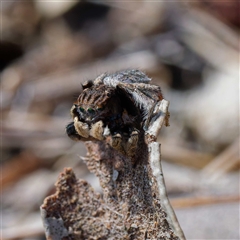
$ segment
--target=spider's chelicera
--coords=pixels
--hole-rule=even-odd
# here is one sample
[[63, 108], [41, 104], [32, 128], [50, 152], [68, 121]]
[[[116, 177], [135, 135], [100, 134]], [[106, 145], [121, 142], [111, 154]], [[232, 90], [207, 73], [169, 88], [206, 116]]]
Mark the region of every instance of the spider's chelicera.
[[67, 125], [66, 130], [69, 137], [74, 140], [80, 140], [84, 141], [95, 140], [104, 140], [112, 147], [121, 153], [131, 158], [134, 158], [139, 141], [139, 133], [142, 129], [147, 130], [149, 124], [149, 120], [153, 113], [154, 106], [163, 99], [160, 87], [149, 84], [150, 80], [145, 74], [138, 70], [127, 70], [111, 74], [103, 74], [93, 81], [88, 81], [82, 85], [82, 90], [76, 102], [71, 109], [71, 114], [74, 121]]

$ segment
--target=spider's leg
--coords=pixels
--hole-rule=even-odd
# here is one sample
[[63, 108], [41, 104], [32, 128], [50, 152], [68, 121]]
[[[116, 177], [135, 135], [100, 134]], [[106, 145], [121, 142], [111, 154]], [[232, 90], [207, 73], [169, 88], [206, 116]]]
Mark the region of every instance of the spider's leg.
[[133, 158], [135, 156], [138, 143], [139, 133], [135, 128], [130, 134], [130, 136], [127, 141], [126, 144], [125, 148], [126, 148], [125, 150], [127, 154], [130, 158]]
[[69, 123], [66, 127], [66, 132], [69, 138], [70, 138], [75, 141], [78, 141], [83, 140], [81, 136], [77, 133], [74, 126], [74, 122]]
[[135, 92], [141, 97], [144, 99], [146, 97], [153, 100], [154, 102], [157, 101], [161, 101], [163, 98], [163, 96], [161, 92], [161, 88], [158, 86], [148, 84], [144, 83], [137, 83], [129, 84], [125, 83], [125, 84], [120, 83], [119, 82], [118, 87], [126, 91], [134, 98], [136, 98], [134, 92]]
[[136, 103], [134, 104], [143, 109], [144, 109], [145, 112], [148, 112], [156, 102], [161, 101], [163, 98], [160, 87], [143, 83], [128, 84], [124, 84], [120, 83], [118, 85], [118, 89], [128, 94], [127, 95]]
[[135, 104], [137, 106], [144, 109], [149, 109], [149, 107], [155, 102], [136, 87], [135, 84], [118, 84], [118, 89], [119, 89], [127, 95]]
[[123, 149], [122, 142], [122, 137], [120, 133], [116, 133], [116, 134], [110, 136], [110, 142], [109, 142], [112, 147], [116, 150], [123, 154], [125, 154], [124, 147]]
[[91, 125], [90, 133], [90, 137], [91, 136], [99, 140], [103, 140], [104, 138], [104, 131], [103, 122], [101, 121], [99, 121]]
[[80, 121], [79, 122], [78, 117], [75, 117], [74, 120], [74, 125], [75, 129], [79, 135], [85, 138], [88, 138], [89, 136], [89, 130], [90, 132], [88, 124]]
[[154, 111], [156, 104], [162, 100], [163, 98], [160, 87], [143, 83], [125, 84], [120, 83], [119, 85], [118, 83], [118, 88], [126, 92], [133, 101], [134, 101], [135, 105], [141, 108], [143, 112], [143, 123], [144, 121], [143, 127], [146, 131], [147, 130], [150, 123], [150, 118], [151, 120], [153, 116], [158, 114], [159, 113], [154, 113]]
[[163, 98], [163, 96], [161, 92], [161, 88], [158, 86], [146, 84], [140, 83], [142, 84], [136, 84], [139, 86], [137, 86], [139, 90], [140, 91], [148, 97], [155, 101], [156, 102], [161, 101]]

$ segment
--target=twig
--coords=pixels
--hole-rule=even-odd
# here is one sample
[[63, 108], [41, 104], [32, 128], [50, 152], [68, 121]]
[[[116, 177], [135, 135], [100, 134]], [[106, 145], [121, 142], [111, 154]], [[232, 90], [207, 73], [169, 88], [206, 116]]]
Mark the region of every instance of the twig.
[[[150, 142], [148, 145], [149, 151], [149, 155], [150, 163], [152, 170], [154, 176], [155, 176], [157, 183], [161, 201], [162, 205], [162, 206], [167, 214], [167, 219], [169, 223], [174, 230], [175, 234], [182, 240], [186, 239], [185, 238], [184, 234], [181, 228], [174, 211], [168, 198], [166, 188], [165, 182], [162, 169], [161, 162], [161, 155], [160, 144], [156, 142]], [[157, 138], [159, 132], [166, 118], [170, 117], [169, 116], [168, 110], [169, 102], [165, 100], [162, 100], [158, 106], [160, 110], [159, 112], [161, 113], [159, 117], [150, 128], [147, 132], [149, 134], [154, 136], [154, 138]]]
[[239, 156], [239, 144], [240, 140], [238, 137], [232, 144], [214, 159], [202, 170], [202, 174], [209, 176], [206, 178], [210, 180], [208, 181], [214, 181], [216, 180], [224, 174], [232, 169], [239, 164], [240, 157]]

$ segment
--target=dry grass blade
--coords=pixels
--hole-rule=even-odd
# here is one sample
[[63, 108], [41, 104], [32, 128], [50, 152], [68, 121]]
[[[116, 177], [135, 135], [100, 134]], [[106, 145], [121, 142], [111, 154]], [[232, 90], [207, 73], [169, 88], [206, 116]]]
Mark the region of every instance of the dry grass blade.
[[202, 170], [203, 175], [208, 175], [208, 179], [211, 181], [217, 180], [219, 177], [233, 169], [235, 168], [233, 167], [239, 166], [239, 159], [240, 161], [239, 154], [239, 138], [237, 138], [232, 144], [214, 159]]

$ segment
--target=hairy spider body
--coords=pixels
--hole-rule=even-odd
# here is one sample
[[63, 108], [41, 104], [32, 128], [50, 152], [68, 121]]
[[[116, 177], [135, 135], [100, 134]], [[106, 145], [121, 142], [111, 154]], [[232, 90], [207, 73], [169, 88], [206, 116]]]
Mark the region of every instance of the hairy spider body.
[[93, 81], [88, 81], [82, 85], [82, 90], [76, 102], [71, 109], [71, 114], [74, 121], [66, 126], [67, 135], [74, 140], [81, 140], [85, 141], [92, 140], [105, 140], [115, 149], [133, 159], [138, 145], [139, 132], [142, 128], [147, 129], [149, 122], [150, 116], [152, 116], [155, 104], [163, 99], [160, 87], [149, 84], [150, 80], [146, 75], [138, 70], [127, 70], [111, 74], [103, 74]]

